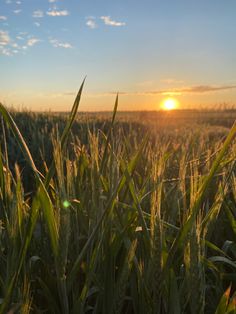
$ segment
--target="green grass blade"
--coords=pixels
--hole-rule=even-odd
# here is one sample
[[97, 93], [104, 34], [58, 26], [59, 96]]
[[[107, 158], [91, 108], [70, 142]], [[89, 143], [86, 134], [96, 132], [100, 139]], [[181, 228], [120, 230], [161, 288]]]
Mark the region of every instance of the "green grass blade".
[[[10, 114], [0, 102], [0, 113], [5, 121], [9, 126], [19, 145], [26, 160], [30, 166], [34, 174], [38, 187], [38, 191], [36, 196], [40, 199], [43, 210], [46, 218], [46, 222], [50, 231], [50, 236], [53, 250], [55, 255], [57, 254], [58, 242], [58, 234], [56, 226], [55, 221], [53, 210], [50, 198], [41, 179], [30, 152], [25, 141], [13, 119]], [[27, 232], [25, 236], [23, 241], [20, 255], [16, 265], [15, 273], [12, 278], [5, 297], [3, 302], [0, 308], [0, 314], [4, 312], [10, 300], [16, 280], [17, 280], [31, 239], [32, 234], [37, 218], [39, 206], [39, 202], [31, 213], [31, 218], [28, 223]]]
[[115, 104], [114, 106], [112, 119], [111, 124], [109, 129], [107, 138], [106, 139], [105, 147], [101, 163], [100, 172], [102, 175], [104, 170], [104, 169], [108, 155], [108, 149], [111, 137], [114, 124], [117, 111], [119, 99], [117, 94]]
[[163, 268], [163, 278], [165, 277], [167, 272], [171, 265], [173, 260], [175, 257], [178, 247], [184, 246], [187, 236], [192, 227], [197, 215], [199, 212], [201, 204], [213, 178], [218, 169], [223, 158], [233, 139], [236, 133], [236, 122], [231, 129], [224, 143], [213, 164], [208, 175], [203, 182], [198, 191], [195, 203], [193, 205], [190, 216], [183, 227], [179, 232], [173, 243], [173, 244], [169, 252], [167, 260]]
[[223, 314], [227, 313], [227, 309], [230, 297], [231, 287], [231, 285], [225, 292], [222, 296], [216, 310], [215, 314]]
[[[64, 147], [66, 143], [68, 137], [77, 113], [80, 102], [83, 89], [85, 81], [86, 78], [85, 78], [82, 83], [79, 90], [74, 102], [69, 118], [62, 134], [60, 141], [61, 148], [64, 149]], [[45, 187], [48, 188], [51, 179], [54, 175], [55, 171], [55, 164], [53, 160], [45, 179]]]

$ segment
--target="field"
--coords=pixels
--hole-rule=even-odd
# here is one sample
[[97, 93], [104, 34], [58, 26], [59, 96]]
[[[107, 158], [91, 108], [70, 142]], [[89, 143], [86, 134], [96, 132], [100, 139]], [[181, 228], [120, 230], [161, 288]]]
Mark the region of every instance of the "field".
[[236, 129], [233, 125], [236, 117], [236, 110], [219, 110], [121, 113], [117, 112], [118, 98], [113, 113], [86, 114], [77, 112], [81, 89], [70, 114], [40, 114], [29, 112], [8, 112], [1, 104], [0, 196], [0, 313], [133, 313], [137, 314], [150, 313], [174, 314], [183, 313], [199, 314], [204, 313], [236, 313], [236, 261], [236, 181], [235, 166], [236, 144], [234, 140]]

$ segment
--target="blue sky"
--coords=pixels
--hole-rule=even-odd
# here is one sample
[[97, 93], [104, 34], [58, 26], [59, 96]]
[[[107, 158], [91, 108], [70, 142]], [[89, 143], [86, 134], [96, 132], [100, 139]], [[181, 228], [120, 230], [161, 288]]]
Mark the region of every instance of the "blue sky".
[[163, 98], [169, 96], [176, 97], [182, 107], [217, 105], [224, 103], [236, 104], [236, 21], [235, 17], [236, 7], [236, 0], [135, 0], [0, 0], [0, 101], [8, 105], [24, 106], [33, 110], [69, 110], [82, 79], [87, 75], [85, 90], [80, 110], [108, 110], [112, 109], [116, 92], [120, 92], [120, 110], [157, 110]]

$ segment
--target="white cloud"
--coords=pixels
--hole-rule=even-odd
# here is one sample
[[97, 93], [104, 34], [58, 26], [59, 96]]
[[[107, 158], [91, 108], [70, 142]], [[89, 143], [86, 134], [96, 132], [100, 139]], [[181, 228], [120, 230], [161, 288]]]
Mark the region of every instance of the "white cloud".
[[69, 14], [70, 13], [66, 10], [59, 11], [57, 10], [50, 10], [52, 11], [47, 11], [47, 12], [46, 14], [50, 16], [68, 16]]
[[54, 3], [58, 0], [49, 0], [49, 3]]
[[2, 46], [0, 46], [0, 55], [11, 56], [12, 54], [10, 50]]
[[27, 41], [27, 45], [29, 46], [33, 46], [37, 43], [41, 41], [40, 40], [36, 38], [31, 38]]
[[52, 45], [53, 47], [58, 48], [66, 48], [64, 49], [72, 48], [72, 45], [69, 43], [60, 42], [59, 40], [55, 39], [50, 39], [49, 41]]
[[20, 1], [16, 1], [16, 4], [19, 5], [23, 2]]
[[6, 0], [5, 3], [7, 4], [11, 4], [13, 2], [10, 0]]
[[103, 20], [105, 25], [113, 26], [117, 27], [124, 26], [127, 24], [124, 22], [119, 22], [112, 20], [110, 16], [101, 16], [101, 18], [100, 16], [101, 20]]
[[[26, 35], [28, 34], [24, 32], [18, 33], [20, 34], [15, 37], [15, 40], [11, 39], [9, 34], [7, 31], [1, 30], [0, 31], [0, 55], [11, 56], [13, 56], [24, 51], [29, 47], [31, 47], [41, 41], [40, 39], [30, 36], [26, 36], [29, 38], [26, 38], [22, 37], [22, 34]], [[19, 41], [23, 42], [27, 42], [22, 45], [21, 45]]]
[[18, 10], [14, 10], [13, 13], [15, 14], [19, 14], [23, 11], [20, 9], [16, 9]]
[[43, 18], [44, 16], [44, 12], [41, 10], [37, 10], [33, 12], [32, 16], [35, 18]]
[[97, 28], [97, 25], [94, 19], [92, 18], [91, 18], [87, 20], [86, 24], [90, 29], [94, 29]]
[[40, 23], [36, 22], [33, 24], [37, 27], [40, 27]]
[[10, 39], [9, 35], [7, 31], [4, 31], [0, 30], [0, 46], [5, 46], [9, 44], [10, 43]]
[[11, 47], [12, 46], [14, 48], [18, 48], [20, 46], [16, 43], [12, 43]]
[[5, 16], [0, 16], [0, 20], [6, 21], [7, 19], [7, 17]]
[[11, 44], [11, 41], [9, 34], [7, 31], [0, 30], [0, 55], [11, 56], [12, 54], [12, 52], [10, 48], [9, 47], [10, 43], [13, 48], [13, 46], [15, 44]]

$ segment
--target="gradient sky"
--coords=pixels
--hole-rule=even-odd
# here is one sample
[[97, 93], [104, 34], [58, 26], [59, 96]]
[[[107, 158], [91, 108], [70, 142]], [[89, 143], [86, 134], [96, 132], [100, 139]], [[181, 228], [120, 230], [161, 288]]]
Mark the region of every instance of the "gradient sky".
[[236, 103], [236, 0], [230, 0], [26, 0], [0, 0], [0, 101], [8, 105], [13, 105], [19, 108], [24, 107], [34, 110], [69, 110], [83, 78], [87, 75], [84, 93], [80, 109], [85, 111], [98, 110], [112, 110], [116, 92], [120, 92], [120, 110], [153, 110], [158, 109], [161, 101], [168, 95], [175, 95], [183, 108], [197, 106], [219, 105], [225, 103], [230, 105]]

